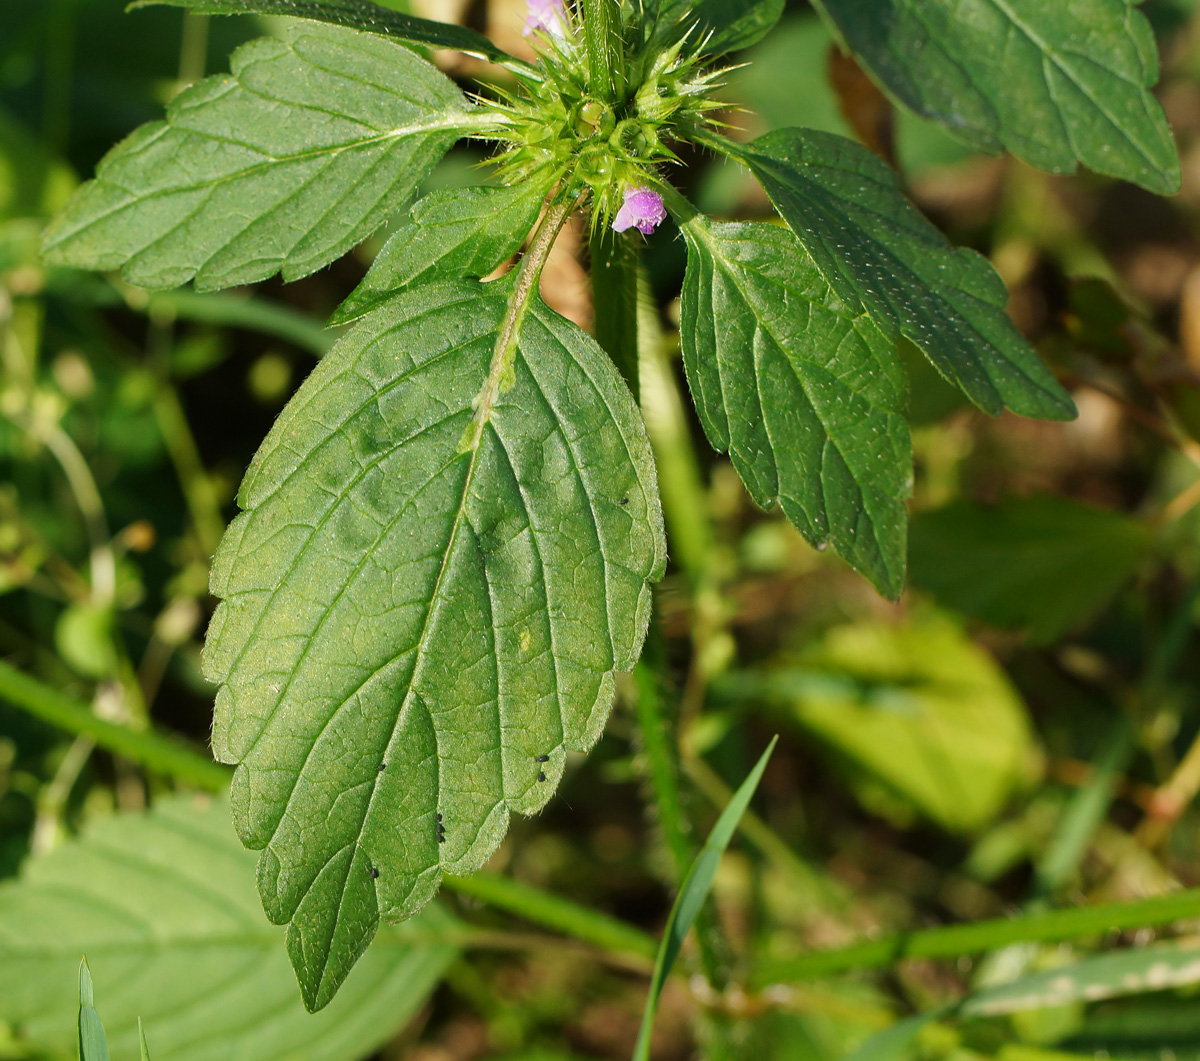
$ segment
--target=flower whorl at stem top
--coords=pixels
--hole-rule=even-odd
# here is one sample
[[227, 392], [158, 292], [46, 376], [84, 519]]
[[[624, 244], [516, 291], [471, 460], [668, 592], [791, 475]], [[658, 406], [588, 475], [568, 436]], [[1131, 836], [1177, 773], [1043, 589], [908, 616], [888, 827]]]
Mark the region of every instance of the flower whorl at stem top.
[[666, 218], [667, 214], [662, 198], [659, 194], [644, 186], [629, 186], [624, 189], [624, 200], [612, 224], [613, 231], [623, 232], [634, 226], [644, 234], [650, 234]]
[[527, 36], [539, 29], [559, 37], [566, 37], [565, 27], [566, 15], [562, 0], [527, 0], [528, 13], [522, 35]]

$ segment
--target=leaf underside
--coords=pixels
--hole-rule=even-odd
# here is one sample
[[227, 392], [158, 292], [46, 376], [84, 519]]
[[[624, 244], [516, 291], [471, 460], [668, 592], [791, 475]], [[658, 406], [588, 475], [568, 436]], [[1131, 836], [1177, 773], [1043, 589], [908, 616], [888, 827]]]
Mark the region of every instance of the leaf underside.
[[213, 592], [221, 598], [205, 649], [205, 674], [219, 683], [212, 743], [220, 760], [239, 764], [233, 787], [234, 820], [246, 846], [261, 850], [258, 887], [270, 919], [289, 923], [288, 947], [310, 1009], [324, 1005], [384, 919], [408, 918], [434, 894], [443, 874], [477, 870], [503, 837], [511, 811], [529, 814], [545, 805], [561, 777], [566, 750], [586, 750], [599, 736], [610, 708], [615, 672], [633, 667], [651, 609], [649, 585], [664, 570], [665, 550], [652, 457], [636, 407], [613, 366], [590, 338], [534, 300], [499, 388], [472, 412], [492, 373], [497, 334], [514, 286], [510, 278], [492, 283], [450, 282], [416, 288], [369, 315], [329, 353], [283, 413], [256, 458], [239, 494], [242, 508], [214, 559]]
[[[382, 1045], [424, 1002], [458, 952], [452, 945], [407, 940], [408, 928], [394, 929], [369, 953], [334, 1003], [316, 1017], [305, 1012], [284, 953], [282, 931], [264, 921], [254, 886], [255, 857], [237, 842], [224, 799], [201, 805], [192, 797], [160, 798], [148, 814], [120, 814], [89, 826], [83, 835], [24, 865], [20, 879], [0, 883], [0, 1020], [39, 1056], [74, 1056], [74, 1001], [67, 989], [82, 953], [87, 955], [114, 1058], [136, 1058], [139, 1048], [138, 1016], [145, 1019], [154, 1043], [154, 1057], [181, 1061], [223, 1061], [247, 1057], [259, 1061], [358, 1061]], [[413, 933], [437, 933], [455, 922], [435, 903], [412, 925]]]
[[1069, 3], [1040, 0], [966, 0], [953, 4], [928, 0], [820, 0], [823, 7], [857, 57], [892, 94], [918, 113], [940, 121], [952, 134], [977, 149], [997, 153], [1004, 148], [1033, 165], [1054, 173], [1073, 173], [1078, 162], [1100, 173], [1132, 181], [1162, 195], [1177, 191], [1181, 182], [1178, 155], [1163, 111], [1150, 90], [1158, 78], [1158, 57], [1151, 26], [1131, 0], [1073, 0]]
[[462, 26], [417, 17], [364, 0], [139, 0], [129, 5], [131, 10], [151, 6], [173, 6], [185, 8], [197, 14], [222, 15], [256, 14], [308, 19], [436, 48], [447, 48], [478, 55], [500, 62], [513, 59], [510, 55], [493, 44], [486, 36]]
[[308, 275], [351, 249], [396, 210], [464, 130], [477, 120], [454, 83], [402, 45], [340, 27], [294, 22], [283, 40], [268, 37], [250, 42], [232, 56], [232, 76], [210, 77], [182, 93], [169, 107], [166, 121], [143, 125], [110, 153], [47, 232], [44, 248], [50, 263], [99, 270], [120, 268], [128, 282], [150, 288], [173, 288], [194, 279], [197, 290], [210, 290], [259, 281], [281, 272], [288, 281]]
[[364, 280], [335, 313], [330, 323], [338, 326], [356, 320], [406, 288], [436, 279], [471, 278], [482, 279], [517, 252], [534, 224], [548, 189], [532, 179], [507, 187], [481, 187], [436, 191], [417, 201], [401, 228], [391, 237], [373, 263]]
[[756, 502], [765, 507], [777, 504], [813, 546], [831, 545], [888, 597], [897, 598], [903, 586], [906, 533], [904, 499], [910, 492], [912, 456], [908, 428], [902, 413], [906, 398], [905, 374], [892, 342], [863, 314], [847, 314], [794, 235], [784, 227], [760, 223], [719, 224], [697, 217], [682, 226], [690, 250], [682, 297], [681, 339], [688, 381], [705, 433], [716, 448], [727, 452]]
[[978, 407], [995, 416], [1005, 407], [1024, 416], [1061, 420], [1076, 415], [1071, 398], [1015, 328], [1005, 312], [1007, 289], [985, 258], [968, 249], [957, 249], [903, 197], [894, 172], [866, 148], [834, 134], [795, 128], [771, 132], [753, 141], [742, 155], [837, 296], [853, 311], [863, 308], [889, 337], [905, 336], [921, 349], [941, 374], [961, 388]]

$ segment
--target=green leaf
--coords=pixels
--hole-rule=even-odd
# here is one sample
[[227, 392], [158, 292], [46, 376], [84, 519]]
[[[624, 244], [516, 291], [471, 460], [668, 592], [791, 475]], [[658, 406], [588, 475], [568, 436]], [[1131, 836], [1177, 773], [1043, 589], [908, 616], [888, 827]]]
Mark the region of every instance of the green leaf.
[[784, 129], [761, 136], [745, 148], [732, 149], [750, 166], [837, 296], [853, 311], [865, 309], [889, 336], [904, 335], [920, 348], [945, 377], [958, 385], [980, 408], [994, 415], [1004, 407], [1025, 416], [1070, 420], [1075, 414], [1073, 402], [1011, 323], [1004, 310], [1007, 294], [1002, 282], [985, 259], [971, 250], [955, 249], [903, 196], [893, 172], [866, 148], [837, 135], [802, 129]]
[[1046, 969], [1010, 982], [984, 988], [972, 994], [961, 1005], [959, 1012], [965, 1016], [989, 1016], [1062, 1006], [1075, 1002], [1090, 1001], [1151, 992], [1200, 983], [1200, 941], [1192, 939], [1131, 948], [1087, 958], [1074, 964]]
[[186, 8], [196, 14], [223, 15], [252, 14], [284, 16], [311, 20], [375, 34], [431, 47], [451, 49], [481, 56], [502, 63], [514, 59], [479, 32], [453, 24], [416, 17], [364, 0], [138, 0], [128, 6], [130, 10], [151, 6], [166, 5]]
[[652, 16], [661, 36], [667, 39], [686, 33], [691, 49], [712, 56], [748, 48], [766, 36], [778, 22], [784, 11], [785, 0], [700, 0], [694, 3], [689, 0], [666, 0]]
[[361, 284], [334, 314], [331, 323], [337, 325], [354, 321], [409, 286], [435, 280], [484, 277], [518, 251], [535, 222], [548, 189], [532, 179], [504, 188], [482, 187], [437, 191], [422, 198], [413, 206], [405, 223], [387, 242]]
[[291, 281], [323, 267], [362, 240], [400, 206], [462, 132], [480, 126], [481, 113], [471, 113], [461, 92], [443, 75], [402, 45], [342, 28], [296, 22], [283, 39], [263, 38], [241, 47], [232, 58], [233, 75], [208, 78], [184, 92], [171, 104], [166, 121], [142, 126], [100, 162], [96, 179], [85, 185], [47, 232], [44, 248], [49, 263], [92, 269], [120, 269], [129, 282], [154, 289], [177, 286], [194, 278], [197, 289], [208, 290], [259, 281], [280, 272]]
[[802, 670], [778, 672], [767, 679], [768, 696], [789, 706], [789, 715], [852, 766], [856, 794], [869, 805], [879, 806], [879, 785], [952, 832], [972, 832], [991, 821], [1026, 775], [1032, 749], [1029, 722], [1022, 702], [994, 661], [945, 618], [930, 614], [903, 625], [863, 622], [834, 628], [805, 654]]
[[78, 1033], [77, 1045], [79, 1061], [109, 1061], [109, 1056], [105, 1032], [98, 1013], [94, 1007], [93, 984], [86, 958], [80, 962], [78, 973], [79, 985]]
[[234, 814], [243, 843], [260, 850], [259, 889], [271, 920], [289, 923], [288, 946], [310, 1008], [324, 1006], [373, 935], [379, 920], [409, 917], [434, 894], [443, 874], [476, 871], [505, 834], [510, 812], [533, 813], [545, 805], [561, 776], [567, 750], [586, 750], [599, 738], [610, 708], [616, 671], [632, 668], [644, 637], [651, 603], [649, 583], [662, 574], [666, 554], [653, 463], [640, 416], [612, 364], [589, 337], [535, 300], [525, 268], [495, 283], [450, 282], [411, 289], [366, 318], [326, 357], [287, 407], [253, 462], [239, 495], [242, 508], [215, 557], [212, 591], [222, 599], [205, 646], [206, 674], [219, 683], [213, 743], [218, 758], [239, 765], [233, 787]]
[[234, 1057], [261, 1061], [358, 1061], [385, 1043], [424, 1002], [458, 952], [437, 939], [456, 926], [440, 906], [430, 906], [415, 923], [384, 932], [331, 1006], [316, 1017], [304, 1012], [282, 945], [283, 931], [265, 922], [254, 887], [254, 856], [243, 849], [230, 826], [226, 802], [173, 798], [159, 801], [149, 814], [120, 814], [91, 826], [83, 836], [25, 864], [21, 879], [0, 883], [0, 1020], [19, 1029], [22, 1040], [53, 1054], [73, 1053], [73, 1000], [68, 989], [81, 950], [89, 956], [116, 1058], [135, 1058], [140, 1051], [139, 1014], [152, 1027], [156, 1056], [178, 1061], [224, 1061]]
[[1070, 3], [1047, 3], [1042, 0], [965, 0], [951, 5], [935, 0], [819, 0], [849, 48], [888, 91], [919, 114], [938, 120], [954, 135], [977, 149], [996, 153], [1005, 148], [1031, 164], [1054, 173], [1071, 173], [1079, 162], [1100, 173], [1132, 181], [1163, 195], [1180, 189], [1180, 163], [1165, 116], [1150, 89], [1158, 79], [1158, 59], [1153, 32], [1133, 0], [1074, 0]]
[[777, 504], [814, 547], [831, 543], [846, 560], [869, 577], [881, 593], [895, 599], [903, 587], [906, 525], [903, 501], [910, 489], [912, 456], [909, 432], [902, 413], [906, 400], [905, 373], [892, 344], [863, 312], [850, 313], [831, 291], [798, 239], [784, 227], [759, 223], [718, 225], [699, 216], [681, 225], [690, 251], [682, 298], [681, 339], [689, 385], [705, 432], [715, 448], [726, 451], [757, 503], [767, 507]]
[[914, 517], [910, 553], [912, 584], [933, 594], [942, 604], [1000, 627], [1025, 629], [1034, 643], [1049, 643], [1092, 619], [1137, 571], [1153, 543], [1148, 526], [1126, 516], [1055, 497], [1032, 497], [984, 507], [963, 501]]
[[650, 1054], [650, 1039], [659, 998], [689, 931], [710, 890], [721, 857], [728, 846], [755, 792], [778, 739], [773, 737], [768, 747], [722, 811], [705, 844], [693, 863], [672, 906], [657, 955], [638, 1038], [633, 1054], [633, 1061], [648, 1061]]

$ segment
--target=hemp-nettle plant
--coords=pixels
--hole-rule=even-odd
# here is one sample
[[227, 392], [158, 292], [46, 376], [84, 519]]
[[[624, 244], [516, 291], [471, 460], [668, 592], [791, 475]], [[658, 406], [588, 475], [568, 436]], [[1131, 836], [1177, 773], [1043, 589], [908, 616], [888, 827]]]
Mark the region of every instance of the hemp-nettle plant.
[[[906, 199], [891, 168], [860, 144], [829, 133], [785, 127], [746, 142], [722, 122], [723, 57], [762, 38], [780, 16], [783, 0], [530, 0], [525, 29], [537, 59], [520, 61], [472, 30], [411, 17], [359, 0], [160, 0], [201, 13], [294, 15], [281, 36], [255, 40], [234, 53], [230, 74], [203, 79], [111, 152], [46, 234], [45, 253], [52, 263], [121, 272], [135, 286], [210, 290], [314, 273], [354, 247], [407, 204], [442, 156], [463, 137], [495, 146], [478, 186], [420, 196], [333, 322], [353, 325], [293, 397], [253, 460], [211, 573], [218, 605], [205, 645], [204, 672], [218, 686], [212, 742], [218, 760], [235, 765], [232, 810], [242, 843], [260, 852], [257, 884], [269, 919], [288, 926], [287, 947], [309, 1009], [326, 1005], [384, 920], [410, 917], [434, 896], [444, 875], [475, 872], [504, 838], [510, 815], [542, 809], [562, 776], [567, 751], [586, 751], [602, 735], [619, 673], [638, 661], [667, 554], [653, 458], [637, 403], [637, 254], [647, 234], [674, 224], [688, 248], [679, 337], [690, 391], [708, 441], [728, 456], [756, 503], [779, 507], [814, 547], [830, 546], [891, 599], [903, 589], [911, 456], [901, 344], [912, 343], [983, 411], [1056, 419], [1074, 416], [1073, 401], [1007, 318], [1005, 287], [983, 256], [953, 247]], [[1179, 186], [1179, 167], [1169, 128], [1151, 92], [1158, 64], [1148, 25], [1130, 1], [820, 0], [821, 14], [886, 92], [978, 149], [1012, 152], [1055, 173], [1083, 165], [1164, 193]], [[683, 144], [722, 154], [751, 170], [779, 215], [735, 224], [702, 216], [676, 188]], [[597, 336], [592, 338], [539, 299], [539, 277], [560, 228], [576, 213], [589, 217]], [[410, 45], [459, 50], [491, 61], [492, 76], [468, 95]]]

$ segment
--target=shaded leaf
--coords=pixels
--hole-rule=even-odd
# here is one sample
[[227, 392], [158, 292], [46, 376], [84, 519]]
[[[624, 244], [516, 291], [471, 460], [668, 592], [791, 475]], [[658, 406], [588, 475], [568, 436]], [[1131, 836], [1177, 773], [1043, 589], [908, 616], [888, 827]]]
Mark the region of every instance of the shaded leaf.
[[531, 179], [505, 188], [482, 187], [437, 191], [422, 198], [413, 206], [406, 221], [387, 242], [360, 285], [335, 313], [330, 323], [337, 325], [352, 322], [408, 286], [437, 279], [483, 278], [518, 251], [533, 225], [548, 189]]
[[715, 448], [726, 451], [756, 501], [765, 507], [777, 503], [813, 546], [831, 544], [887, 596], [897, 598], [903, 585], [906, 529], [903, 501], [910, 489], [912, 455], [908, 429], [902, 413], [906, 400], [905, 374], [892, 345], [864, 313], [850, 314], [834, 295], [795, 236], [784, 227], [764, 224], [715, 224], [699, 216], [681, 226], [690, 250], [682, 297], [681, 338], [689, 384], [704, 430]]
[[222, 15], [253, 14], [295, 17], [345, 27], [431, 47], [457, 50], [501, 62], [513, 59], [483, 35], [462, 26], [416, 17], [364, 0], [138, 0], [128, 6], [130, 10], [159, 5], [183, 7], [197, 14]]
[[[766, 679], [769, 696], [791, 706], [788, 714], [854, 766], [857, 778], [880, 784], [949, 830], [969, 833], [994, 818], [1026, 773], [1032, 741], [1024, 705], [994, 661], [945, 619], [929, 615], [902, 626], [865, 622], [834, 628], [804, 656], [802, 670], [780, 672]], [[870, 790], [859, 783], [857, 792], [868, 795]]]
[[1145, 524], [1119, 514], [1056, 497], [1032, 497], [985, 507], [964, 501], [914, 516], [909, 556], [912, 584], [933, 594], [944, 605], [998, 626], [1024, 629], [1035, 643], [1049, 643], [1089, 621], [1134, 576], [1152, 545], [1152, 535]]
[[996, 415], [1005, 407], [1026, 416], [1066, 420], [1076, 415], [1073, 402], [1011, 323], [1004, 310], [1008, 293], [987, 260], [970, 250], [956, 249], [903, 197], [893, 172], [867, 149], [837, 135], [802, 129], [784, 129], [761, 136], [740, 152], [836, 294], [852, 310], [865, 309], [889, 336], [903, 335], [919, 347], [944, 376], [958, 385], [981, 409]]
[[1046, 3], [1041, 0], [967, 0], [951, 5], [933, 0], [818, 0], [848, 46], [894, 96], [920, 114], [940, 121], [951, 133], [977, 149], [996, 153], [1005, 148], [1031, 164], [1054, 173], [1071, 173], [1079, 162], [1098, 172], [1138, 183], [1152, 191], [1168, 195], [1180, 189], [1179, 159], [1163, 111], [1150, 90], [1158, 78], [1158, 56], [1151, 28], [1132, 0], [1073, 0], [1069, 3]]
[[73, 1001], [69, 987], [81, 951], [89, 956], [115, 1057], [134, 1058], [140, 1050], [139, 1015], [151, 1026], [155, 1056], [180, 1061], [224, 1061], [238, 1057], [266, 1061], [354, 1061], [380, 1046], [421, 1006], [457, 952], [451, 945], [415, 941], [454, 926], [440, 907], [429, 907], [417, 923], [384, 932], [333, 1005], [315, 1017], [305, 1012], [282, 946], [283, 931], [265, 922], [254, 887], [254, 856], [243, 849], [230, 825], [224, 800], [207, 804], [180, 798], [160, 801], [148, 815], [117, 815], [92, 826], [84, 836], [26, 864], [21, 879], [0, 884], [0, 1020], [19, 1028], [22, 1039], [48, 1051], [73, 1051]]
[[379, 919], [409, 917], [434, 894], [443, 874], [476, 871], [505, 835], [510, 812], [532, 813], [547, 803], [561, 775], [567, 750], [585, 750], [599, 737], [611, 704], [615, 671], [631, 669], [641, 647], [650, 609], [649, 583], [663, 572], [665, 548], [652, 459], [638, 412], [612, 364], [590, 338], [534, 300], [521, 324], [500, 326], [528, 291], [515, 290], [512, 275], [495, 283], [449, 282], [410, 290], [367, 317], [326, 357], [285, 410], [253, 462], [238, 498], [245, 512], [234, 521], [214, 560], [212, 591], [221, 598], [204, 654], [207, 675], [219, 683], [213, 741], [220, 760], [240, 764], [233, 786], [234, 818], [246, 846], [261, 850], [258, 885], [269, 917], [290, 924], [287, 944], [310, 1007], [324, 1006], [374, 933]]
[[747, 48], [761, 40], [778, 22], [784, 11], [785, 0], [662, 0], [645, 6], [648, 13], [647, 32], [655, 32], [660, 40], [671, 41], [686, 35], [688, 47], [695, 51], [714, 56]]
[[462, 132], [478, 125], [481, 115], [471, 113], [461, 92], [436, 69], [399, 44], [338, 27], [295, 22], [283, 39], [257, 39], [234, 52], [231, 76], [210, 77], [182, 93], [169, 107], [166, 121], [144, 125], [111, 152], [47, 231], [44, 248], [49, 263], [92, 269], [120, 269], [129, 282], [155, 288], [175, 287], [194, 278], [197, 289], [207, 290], [254, 282], [281, 272], [287, 281], [302, 277], [326, 265], [362, 240], [401, 204]]

